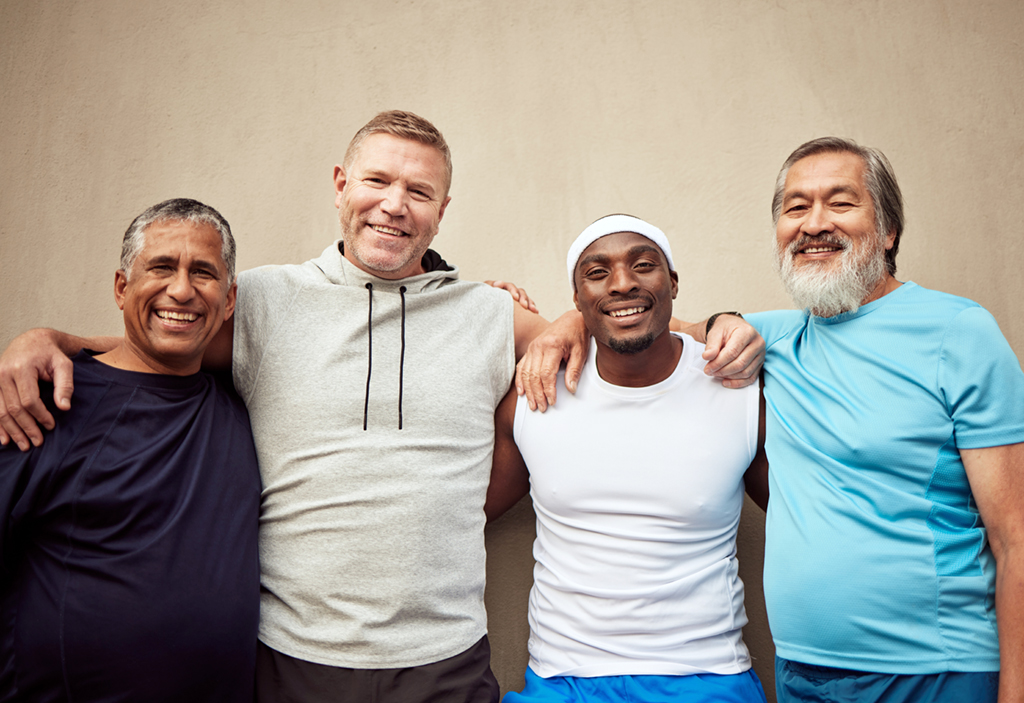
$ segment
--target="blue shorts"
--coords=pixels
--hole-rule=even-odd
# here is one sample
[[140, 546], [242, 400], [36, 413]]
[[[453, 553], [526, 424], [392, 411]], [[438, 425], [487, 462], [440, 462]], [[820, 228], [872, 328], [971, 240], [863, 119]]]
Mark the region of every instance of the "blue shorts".
[[808, 665], [776, 657], [776, 687], [778, 703], [996, 703], [1000, 672], [955, 672], [915, 675], [880, 674]]
[[733, 675], [699, 674], [676, 676], [632, 675], [596, 677], [561, 677], [541, 678], [528, 668], [525, 675], [525, 687], [521, 693], [510, 692], [502, 699], [502, 703], [574, 703], [578, 702], [597, 703], [664, 703], [668, 701], [684, 701], [688, 703], [767, 703], [761, 683], [753, 670]]

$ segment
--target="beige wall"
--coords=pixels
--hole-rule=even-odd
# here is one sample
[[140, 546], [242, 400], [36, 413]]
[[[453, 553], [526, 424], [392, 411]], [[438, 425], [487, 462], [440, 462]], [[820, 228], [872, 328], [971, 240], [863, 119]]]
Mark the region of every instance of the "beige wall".
[[[688, 320], [721, 309], [757, 310], [788, 305], [768, 262], [769, 204], [773, 179], [784, 157], [802, 141], [826, 134], [846, 135], [885, 151], [898, 171], [907, 201], [908, 224], [899, 261], [899, 278], [974, 298], [993, 312], [1018, 355], [1024, 357], [1024, 244], [1019, 232], [1024, 216], [1024, 5], [1017, 0], [828, 2], [795, 0], [486, 2], [409, 0], [249, 2], [97, 0], [3, 0], [0, 6], [0, 345], [28, 326], [46, 324], [86, 333], [117, 333], [121, 325], [110, 294], [120, 235], [135, 214], [161, 199], [189, 195], [223, 211], [239, 236], [240, 266], [301, 261], [319, 253], [337, 234], [330, 175], [352, 133], [381, 108], [408, 108], [433, 120], [449, 137], [455, 160], [453, 199], [435, 246], [469, 278], [504, 277], [525, 285], [551, 318], [571, 303], [562, 263], [568, 243], [588, 222], [608, 212], [633, 212], [669, 233], [682, 276], [676, 315]], [[518, 686], [525, 661], [525, 595], [530, 582], [530, 509], [522, 507], [491, 530], [491, 607], [496, 669], [505, 685]], [[740, 544], [752, 621], [747, 632], [763, 680], [771, 682], [771, 655], [758, 578], [762, 515], [752, 508], [745, 517]]]

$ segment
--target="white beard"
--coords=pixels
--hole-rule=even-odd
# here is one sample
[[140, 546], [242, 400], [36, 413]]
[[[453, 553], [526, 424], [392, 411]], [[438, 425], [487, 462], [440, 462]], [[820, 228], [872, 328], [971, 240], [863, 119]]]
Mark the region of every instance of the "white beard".
[[775, 265], [783, 284], [796, 306], [820, 317], [831, 317], [846, 312], [855, 312], [883, 278], [886, 271], [884, 242], [876, 237], [864, 243], [864, 251], [859, 254], [852, 247], [849, 238], [821, 235], [814, 238], [816, 242], [844, 247], [838, 262], [826, 263], [807, 262], [798, 267], [794, 264], [796, 251], [806, 243], [806, 238], [798, 238], [784, 251], [776, 250]]

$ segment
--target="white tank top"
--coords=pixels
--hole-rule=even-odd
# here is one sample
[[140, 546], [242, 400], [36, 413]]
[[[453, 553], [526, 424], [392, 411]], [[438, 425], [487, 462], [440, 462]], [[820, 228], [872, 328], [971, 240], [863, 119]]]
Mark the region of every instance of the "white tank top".
[[563, 393], [545, 414], [529, 411], [522, 397], [517, 406], [513, 435], [530, 471], [531, 493], [537, 517], [534, 582], [529, 605], [531, 667], [539, 676], [680, 675], [699, 673], [734, 674], [750, 669], [749, 655], [740, 633], [747, 621], [734, 546], [743, 499], [743, 475], [756, 453], [758, 422], [758, 390], [756, 385], [740, 390], [727, 389], [703, 373], [702, 346], [687, 335], [676, 335], [685, 341], [681, 358], [671, 377], [651, 387], [630, 388], [611, 385], [598, 376], [593, 343], [576, 394]]

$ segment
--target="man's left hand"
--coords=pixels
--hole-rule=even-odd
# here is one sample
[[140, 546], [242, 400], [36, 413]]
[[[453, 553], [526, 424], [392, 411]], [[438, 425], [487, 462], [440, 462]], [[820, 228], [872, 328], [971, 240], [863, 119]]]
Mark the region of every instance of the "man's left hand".
[[763, 339], [751, 325], [736, 315], [722, 314], [715, 321], [707, 336], [706, 347], [702, 357], [707, 363], [704, 370], [706, 374], [721, 379], [723, 386], [730, 388], [740, 388], [748, 386], [756, 382], [764, 362], [765, 352], [765, 344]]

